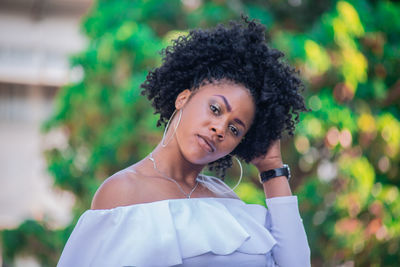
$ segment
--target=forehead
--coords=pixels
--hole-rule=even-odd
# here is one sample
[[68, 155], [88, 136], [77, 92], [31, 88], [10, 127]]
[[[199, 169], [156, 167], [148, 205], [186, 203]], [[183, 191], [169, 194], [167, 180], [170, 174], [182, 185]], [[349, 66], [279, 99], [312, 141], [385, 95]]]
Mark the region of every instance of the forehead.
[[218, 82], [208, 83], [199, 87], [197, 94], [204, 96], [212, 96], [216, 94], [222, 95], [229, 100], [234, 101], [239, 101], [244, 100], [242, 101], [252, 102], [247, 104], [254, 105], [253, 97], [251, 95], [249, 90], [244, 86], [240, 84], [229, 81], [216, 81]]

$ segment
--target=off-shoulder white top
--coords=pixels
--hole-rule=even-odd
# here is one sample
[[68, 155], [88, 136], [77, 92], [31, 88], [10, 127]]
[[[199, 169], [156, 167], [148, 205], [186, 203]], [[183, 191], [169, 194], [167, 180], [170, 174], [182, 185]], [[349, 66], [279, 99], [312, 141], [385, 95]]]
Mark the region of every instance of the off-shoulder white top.
[[[267, 209], [263, 206], [255, 204], [246, 204], [233, 193], [234, 198], [221, 198], [217, 197], [182, 199], [170, 199], [103, 210], [88, 210], [81, 215], [63, 251], [57, 267], [74, 267], [85, 266], [106, 267], [119, 266], [200, 266], [204, 267], [231, 266], [278, 266], [303, 267], [310, 266], [310, 251], [302, 221], [298, 208], [297, 196], [274, 197], [266, 199]], [[214, 184], [216, 189], [229, 188], [222, 182], [209, 177], [205, 178], [210, 185]]]

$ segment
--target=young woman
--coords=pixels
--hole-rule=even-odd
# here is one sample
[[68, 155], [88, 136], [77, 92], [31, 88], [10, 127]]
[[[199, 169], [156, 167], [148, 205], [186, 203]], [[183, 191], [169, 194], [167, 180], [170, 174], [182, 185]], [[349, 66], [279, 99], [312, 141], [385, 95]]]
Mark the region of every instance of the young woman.
[[[108, 178], [101, 186], [93, 198], [92, 207], [81, 216], [63, 251], [58, 266], [264, 266], [310, 266], [310, 252], [306, 235], [298, 209], [297, 197], [292, 195], [288, 181], [290, 177], [289, 167], [282, 162], [279, 140], [286, 129], [292, 135], [300, 112], [307, 110], [300, 92], [302, 84], [294, 71], [280, 60], [282, 53], [267, 46], [264, 36], [264, 27], [259, 23], [245, 19], [243, 24], [233, 22], [228, 26], [220, 25], [210, 30], [193, 30], [185, 37], [178, 38], [171, 47], [164, 50], [163, 64], [149, 73], [146, 80], [142, 85], [143, 91], [160, 117], [158, 125], [167, 123], [162, 140], [147, 157]], [[219, 178], [203, 175], [202, 171], [207, 165], [223, 177], [226, 169], [232, 166], [233, 155], [258, 167], [266, 198], [267, 209], [260, 205], [246, 204]]]

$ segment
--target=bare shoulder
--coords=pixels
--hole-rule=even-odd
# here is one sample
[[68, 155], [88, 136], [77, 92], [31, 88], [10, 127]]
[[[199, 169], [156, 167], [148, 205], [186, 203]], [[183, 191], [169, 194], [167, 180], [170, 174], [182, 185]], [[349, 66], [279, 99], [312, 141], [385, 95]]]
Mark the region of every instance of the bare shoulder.
[[137, 203], [138, 193], [140, 186], [140, 180], [137, 175], [133, 172], [120, 171], [105, 180], [98, 189], [95, 194], [92, 201], [91, 208], [95, 210], [100, 209], [109, 209], [114, 208], [120, 206], [125, 206]]

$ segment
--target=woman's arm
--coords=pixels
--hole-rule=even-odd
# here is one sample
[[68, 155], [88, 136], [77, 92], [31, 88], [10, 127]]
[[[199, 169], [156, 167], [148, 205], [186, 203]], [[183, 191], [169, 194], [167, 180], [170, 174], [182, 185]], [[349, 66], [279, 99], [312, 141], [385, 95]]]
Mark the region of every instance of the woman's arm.
[[[266, 226], [278, 243], [273, 248], [271, 252], [277, 265], [283, 267], [288, 266], [292, 267], [297, 266], [301, 267], [310, 266], [310, 251], [305, 230], [299, 213], [297, 196], [293, 196], [287, 179], [284, 175], [270, 179], [262, 185], [266, 196], [266, 202], [268, 209], [266, 221]], [[253, 160], [252, 162], [260, 172], [282, 167], [283, 165], [280, 148], [280, 140], [276, 140], [271, 146], [266, 154]]]
[[[283, 167], [283, 164], [281, 155], [280, 144], [280, 140], [276, 140], [271, 146], [266, 154], [253, 160], [252, 163], [256, 166], [260, 173], [269, 170], [277, 168]], [[288, 196], [292, 195], [292, 193], [287, 179], [285, 176], [281, 176], [269, 180], [263, 184], [264, 191], [267, 199], [268, 198], [283, 196]]]
[[266, 219], [266, 227], [278, 243], [272, 248], [272, 255], [276, 264], [281, 267], [306, 267], [311, 266], [310, 260], [310, 249], [308, 243], [307, 237], [300, 214], [299, 213], [297, 196], [284, 196], [280, 197], [274, 197], [266, 199], [266, 203], [268, 208]]
[[[264, 191], [266, 196], [266, 198], [270, 198], [284, 196], [291, 196], [292, 194], [287, 178], [285, 176], [281, 176], [269, 180], [263, 184]], [[277, 167], [272, 167], [269, 169], [272, 169], [282, 167], [283, 164]]]

